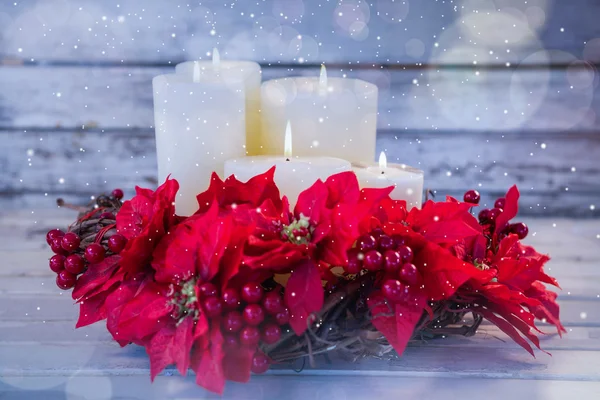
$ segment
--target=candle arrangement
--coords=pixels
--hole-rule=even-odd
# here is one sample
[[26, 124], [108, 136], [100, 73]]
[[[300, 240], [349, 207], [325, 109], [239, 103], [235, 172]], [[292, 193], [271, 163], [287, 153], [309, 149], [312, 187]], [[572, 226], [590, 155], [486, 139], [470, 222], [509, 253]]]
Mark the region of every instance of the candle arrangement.
[[179, 64], [175, 73], [157, 77], [153, 80], [158, 168], [162, 183], [156, 190], [136, 187], [136, 196], [124, 202], [122, 189], [98, 196], [85, 208], [58, 202], [79, 212], [77, 219], [67, 230], [51, 229], [45, 238], [54, 255], [48, 261], [60, 290], [70, 290], [80, 309], [77, 328], [104, 320], [111, 335], [122, 347], [131, 344], [145, 347], [150, 360], [151, 379], [173, 364], [182, 375], [193, 369], [198, 385], [221, 394], [227, 380], [241, 382], [272, 367], [297, 368], [299, 359], [313, 367], [323, 355], [340, 354], [346, 360], [358, 361], [364, 357], [392, 358], [400, 356], [412, 341], [456, 335], [472, 336], [484, 319], [497, 326], [529, 353], [540, 347], [535, 320], [542, 320], [563, 334], [555, 293], [543, 286], [559, 284], [543, 270], [549, 257], [522, 243], [529, 233], [526, 224], [512, 221], [518, 213], [519, 190], [514, 186], [490, 208], [473, 215], [481, 196], [474, 189], [466, 192], [462, 201], [449, 197], [443, 202], [422, 201], [423, 172], [401, 164], [388, 164], [384, 152], [375, 165], [376, 88], [361, 81], [327, 78], [325, 68], [316, 79], [294, 78], [264, 82], [258, 95], [259, 68], [253, 63], [221, 62], [215, 50], [212, 62]]

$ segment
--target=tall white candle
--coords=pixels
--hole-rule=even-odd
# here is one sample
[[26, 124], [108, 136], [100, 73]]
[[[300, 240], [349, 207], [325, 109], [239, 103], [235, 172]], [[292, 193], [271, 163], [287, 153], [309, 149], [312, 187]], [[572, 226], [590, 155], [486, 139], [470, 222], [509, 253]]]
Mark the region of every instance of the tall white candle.
[[236, 88], [241, 84], [244, 88], [245, 102], [246, 134], [246, 149], [247, 155], [256, 155], [260, 154], [260, 96], [261, 74], [260, 65], [255, 62], [245, 61], [239, 61], [221, 60], [220, 55], [217, 49], [213, 49], [213, 57], [212, 61], [188, 61], [176, 65], [176, 73], [181, 74], [191, 79], [196, 71], [196, 79], [201, 82], [218, 82]]
[[180, 215], [190, 215], [197, 210], [196, 195], [207, 189], [212, 171], [223, 174], [223, 164], [226, 159], [243, 156], [245, 152], [245, 106], [244, 87], [242, 83], [229, 83], [225, 85], [222, 81], [209, 79], [201, 80], [200, 67], [196, 65], [196, 72], [190, 76], [179, 74], [169, 74], [157, 76], [153, 80], [155, 126], [158, 166], [158, 177], [160, 183], [169, 175], [179, 181], [180, 187], [176, 201], [176, 212]]
[[253, 177], [265, 172], [275, 166], [274, 180], [280, 190], [280, 194], [288, 197], [293, 208], [300, 193], [311, 186], [319, 179], [325, 180], [330, 176], [342, 172], [351, 171], [351, 166], [349, 162], [338, 158], [328, 157], [300, 157], [292, 156], [292, 131], [288, 123], [285, 130], [284, 156], [257, 156], [232, 159], [225, 162], [225, 176], [234, 175], [238, 180], [247, 181]]
[[342, 78], [328, 78], [324, 66], [319, 77], [300, 77], [271, 80], [263, 83], [261, 88], [262, 116], [262, 144], [264, 148], [264, 154], [278, 154], [283, 146], [283, 132], [286, 121], [290, 120], [294, 133], [294, 154], [301, 156], [334, 156], [354, 162], [375, 160], [376, 125], [378, 89], [375, 85], [361, 80]]
[[422, 203], [424, 176], [423, 171], [401, 164], [388, 164], [387, 159], [384, 152], [381, 151], [378, 164], [372, 163], [357, 163], [353, 164], [353, 169], [358, 179], [361, 188], [382, 188], [394, 186], [394, 189], [390, 195], [393, 200], [406, 200], [408, 209], [415, 207], [421, 207]]

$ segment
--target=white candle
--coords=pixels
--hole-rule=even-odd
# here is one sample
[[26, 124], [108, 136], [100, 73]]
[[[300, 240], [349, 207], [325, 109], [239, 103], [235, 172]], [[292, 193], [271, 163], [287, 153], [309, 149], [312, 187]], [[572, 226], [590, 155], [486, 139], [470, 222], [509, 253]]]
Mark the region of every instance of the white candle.
[[277, 79], [264, 82], [261, 88], [262, 116], [262, 144], [264, 148], [264, 154], [278, 154], [283, 146], [283, 129], [289, 119], [295, 133], [294, 138], [294, 154], [301, 156], [334, 156], [354, 162], [375, 160], [376, 123], [378, 90], [376, 85], [361, 80], [341, 78], [328, 78], [324, 66], [319, 77], [301, 77]]
[[319, 179], [325, 180], [330, 176], [342, 172], [351, 171], [351, 166], [349, 162], [338, 158], [328, 157], [292, 157], [292, 137], [290, 123], [286, 125], [284, 156], [260, 156], [246, 157], [229, 160], [225, 162], [225, 176], [234, 175], [239, 181], [247, 181], [253, 177], [265, 172], [274, 166], [276, 167], [274, 178], [282, 196], [287, 196], [293, 208], [300, 193], [311, 186]]
[[245, 108], [244, 87], [242, 83], [230, 83], [226, 85], [217, 80], [199, 78], [199, 66], [196, 66], [196, 72], [191, 77], [180, 74], [170, 74], [157, 76], [153, 80], [155, 126], [159, 183], [169, 175], [179, 181], [180, 187], [176, 201], [176, 212], [180, 215], [192, 215], [197, 209], [196, 195], [207, 188], [213, 171], [223, 175], [223, 162], [230, 158], [243, 156], [245, 152]]
[[422, 203], [423, 187], [424, 178], [423, 171], [401, 164], [388, 164], [385, 153], [381, 151], [378, 164], [372, 163], [373, 164], [357, 163], [353, 164], [353, 169], [358, 179], [361, 188], [382, 188], [394, 186], [394, 189], [390, 195], [393, 200], [406, 200], [408, 209], [415, 207], [421, 207]]
[[225, 85], [231, 85], [235, 90], [240, 84], [244, 86], [245, 105], [246, 131], [246, 155], [256, 155], [260, 154], [260, 96], [261, 74], [260, 65], [255, 62], [245, 61], [237, 61], [221, 60], [220, 55], [217, 49], [213, 49], [213, 57], [212, 61], [188, 61], [176, 65], [176, 73], [189, 77], [191, 80], [196, 70], [196, 80], [203, 82], [220, 82]]

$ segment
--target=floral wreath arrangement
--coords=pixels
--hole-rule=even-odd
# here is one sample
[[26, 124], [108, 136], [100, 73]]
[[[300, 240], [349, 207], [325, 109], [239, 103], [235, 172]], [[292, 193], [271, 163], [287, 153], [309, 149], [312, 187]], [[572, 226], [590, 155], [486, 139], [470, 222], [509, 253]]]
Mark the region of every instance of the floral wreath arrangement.
[[519, 192], [514, 185], [491, 209], [481, 211], [476, 219], [470, 212], [479, 202], [479, 193], [468, 190], [462, 202], [450, 197], [442, 202], [426, 201], [421, 208], [407, 209], [406, 202], [390, 199], [391, 189], [361, 189], [353, 172], [345, 172], [317, 182], [299, 195], [293, 211], [274, 183], [274, 168], [243, 183], [232, 176], [223, 181], [214, 173], [208, 190], [197, 195], [198, 209], [191, 217], [176, 216], [174, 202], [179, 182], [169, 178], [154, 191], [137, 187], [135, 197], [122, 203], [123, 193], [120, 189], [99, 197], [87, 208], [68, 205], [59, 200], [59, 205], [77, 209], [81, 214], [65, 233], [57, 228], [48, 232], [47, 241], [55, 255], [50, 259], [50, 268], [57, 273], [56, 283], [62, 290], [73, 288], [72, 297], [80, 306], [77, 328], [107, 319], [107, 330], [122, 347], [132, 343], [146, 348], [152, 379], [173, 363], [182, 375], [195, 370], [197, 385], [222, 394], [226, 381], [247, 382], [252, 373], [264, 373], [272, 365], [308, 359], [313, 366], [316, 356], [336, 352], [353, 361], [366, 356], [400, 356], [410, 341], [454, 334], [473, 336], [483, 319], [488, 320], [533, 355], [531, 343], [540, 349], [535, 318], [555, 326], [559, 334], [565, 331], [560, 322], [556, 294], [547, 290], [543, 283], [559, 286], [543, 269], [549, 257], [520, 242], [529, 233], [526, 224], [509, 222], [517, 215]]

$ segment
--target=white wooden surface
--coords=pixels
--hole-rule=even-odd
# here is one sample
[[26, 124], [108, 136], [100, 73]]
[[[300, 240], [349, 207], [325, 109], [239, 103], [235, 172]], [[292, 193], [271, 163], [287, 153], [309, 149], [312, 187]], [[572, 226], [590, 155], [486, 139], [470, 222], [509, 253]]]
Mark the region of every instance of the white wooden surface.
[[[319, 369], [305, 369], [301, 374], [285, 369], [274, 369], [267, 375], [254, 377], [249, 385], [228, 384], [224, 399], [332, 399], [419, 398], [435, 399], [484, 397], [488, 399], [564, 399], [567, 395], [583, 399], [596, 399], [600, 388], [600, 224], [593, 220], [556, 219], [526, 219], [532, 232], [527, 242], [552, 255], [549, 271], [561, 281], [563, 289], [560, 293], [561, 317], [569, 333], [560, 339], [547, 325], [539, 324], [548, 334], [541, 338], [543, 346], [552, 356], [539, 352], [532, 358], [491, 324], [483, 324], [475, 338], [453, 337], [412, 345], [399, 361], [365, 360], [357, 364], [335, 362], [329, 365], [321, 359]], [[74, 329], [78, 307], [72, 304], [70, 293], [55, 288], [53, 275], [46, 265], [49, 252], [45, 249], [44, 234], [47, 229], [67, 224], [72, 216], [68, 210], [36, 210], [0, 213], [0, 399], [184, 399], [216, 398], [194, 385], [193, 376], [184, 378], [171, 368], [166, 371], [152, 385], [149, 380], [148, 360], [142, 348], [128, 346], [123, 349], [113, 342], [102, 323], [78, 330]]]
[[473, 61], [502, 65], [506, 62], [533, 61], [527, 57], [540, 50], [558, 50], [597, 61], [600, 53], [593, 44], [586, 49], [586, 44], [600, 36], [600, 28], [597, 23], [600, 7], [596, 0], [471, 0], [450, 1], [430, 0], [261, 0], [257, 1], [187, 0], [21, 0], [0, 2], [0, 57], [25, 60], [66, 60], [74, 62], [174, 62], [180, 59], [204, 57], [215, 46], [219, 46], [222, 54], [272, 63], [286, 62], [307, 63], [336, 62], [343, 64], [396, 63], [446, 63], [469, 64]]

